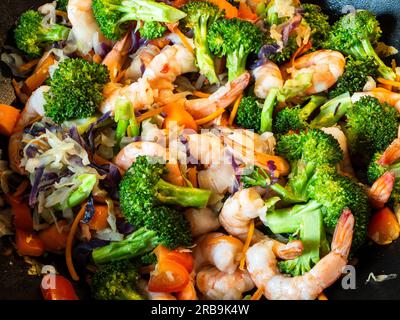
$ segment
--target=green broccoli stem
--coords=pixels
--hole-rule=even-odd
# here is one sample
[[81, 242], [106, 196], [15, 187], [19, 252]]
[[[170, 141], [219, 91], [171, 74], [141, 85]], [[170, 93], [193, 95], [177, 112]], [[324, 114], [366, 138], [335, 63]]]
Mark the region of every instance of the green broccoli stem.
[[300, 203], [306, 201], [303, 197], [298, 197], [300, 196], [295, 195], [289, 190], [277, 183], [270, 185], [270, 189], [276, 192], [282, 199], [285, 203], [289, 204], [296, 203]]
[[121, 142], [122, 138], [126, 136], [127, 134], [132, 137], [138, 136], [140, 133], [140, 126], [137, 121], [135, 115], [133, 107], [130, 101], [125, 99], [121, 99], [116, 102], [114, 120], [117, 121], [117, 126], [115, 134], [116, 147], [119, 147]]
[[270, 228], [272, 232], [276, 234], [283, 233], [293, 233], [297, 232], [302, 225], [303, 215], [308, 212], [320, 212], [321, 205], [315, 201], [311, 201], [306, 204], [296, 205], [290, 208], [279, 209], [274, 211], [267, 212], [264, 222], [266, 226]]
[[141, 228], [131, 234], [123, 240], [118, 242], [113, 242], [106, 246], [94, 249], [92, 252], [92, 257], [94, 262], [98, 265], [104, 264], [109, 262], [130, 259], [139, 256], [143, 255], [151, 251], [158, 245], [159, 241], [156, 232], [151, 230], [146, 230], [145, 228]]
[[67, 204], [68, 207], [72, 208], [80, 204], [86, 199], [88, 198], [94, 187], [97, 181], [97, 178], [95, 174], [83, 174], [78, 177], [78, 178], [81, 182], [81, 183], [77, 189], [68, 197]]
[[196, 188], [182, 187], [171, 184], [167, 182], [160, 178], [155, 187], [157, 199], [161, 202], [167, 204], [178, 205], [184, 207], [192, 207], [203, 208], [207, 206], [211, 192], [211, 191], [203, 189]]
[[121, 5], [116, 5], [115, 8], [124, 13], [122, 19], [118, 22], [122, 23], [133, 20], [151, 21], [155, 21], [169, 23], [173, 23], [178, 21], [187, 15], [183, 12], [173, 7], [165, 4], [161, 2], [157, 2], [152, 0], [125, 0], [121, 2]]
[[278, 88], [272, 88], [269, 92], [267, 97], [264, 103], [261, 113], [261, 118], [260, 133], [269, 132], [273, 131], [272, 130], [273, 114], [276, 103], [279, 90]]
[[45, 28], [41, 29], [41, 31], [37, 38], [40, 42], [52, 42], [65, 40], [68, 38], [70, 30], [69, 28], [61, 25], [53, 25], [49, 28]]
[[[378, 71], [382, 76], [383, 77], [388, 80], [394, 80], [396, 79], [396, 75], [394, 71], [383, 62], [374, 49], [370, 41], [366, 39], [362, 39], [361, 42], [362, 49], [364, 54], [359, 57], [361, 58], [372, 57], [375, 61], [378, 66]], [[351, 49], [355, 50], [358, 50], [357, 46], [356, 46]]]
[[347, 112], [352, 106], [352, 102], [349, 91], [329, 101], [322, 106], [321, 106], [319, 114], [311, 121], [310, 126], [311, 128], [315, 128], [330, 127], [336, 124]]
[[323, 104], [326, 100], [326, 98], [322, 96], [312, 96], [306, 105], [303, 107], [302, 108], [299, 115], [302, 120], [306, 121], [317, 108]]
[[118, 148], [120, 146], [122, 138], [126, 136], [127, 130], [129, 126], [129, 120], [119, 120], [117, 123], [117, 127], [115, 133], [115, 137], [116, 145], [114, 145]]
[[245, 51], [243, 46], [240, 46], [238, 49], [226, 55], [226, 64], [228, 71], [228, 81], [230, 82], [234, 80], [245, 72], [246, 68], [246, 64], [248, 55], [248, 52]]
[[123, 288], [121, 287], [119, 288], [117, 296], [116, 295], [115, 300], [144, 300], [144, 298], [134, 290], [136, 289], [129, 286], [128, 288]]
[[210, 84], [214, 84], [219, 82], [215, 69], [213, 57], [212, 56], [207, 43], [207, 34], [208, 18], [199, 18], [198, 24], [194, 26], [194, 40], [196, 59], [201, 75], [202, 74], [207, 78]]

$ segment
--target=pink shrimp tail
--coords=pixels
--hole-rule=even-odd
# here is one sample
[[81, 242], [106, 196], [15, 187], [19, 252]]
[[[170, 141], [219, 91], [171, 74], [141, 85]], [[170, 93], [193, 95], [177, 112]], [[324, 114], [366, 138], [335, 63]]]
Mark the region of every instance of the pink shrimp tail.
[[389, 165], [400, 159], [400, 139], [395, 139], [388, 147], [377, 162], [378, 164], [383, 165]]
[[331, 251], [335, 252], [339, 254], [347, 260], [351, 246], [353, 236], [353, 232], [355, 220], [352, 212], [348, 209], [344, 209], [338, 221], [334, 234], [331, 246]]
[[375, 208], [382, 208], [386, 204], [390, 197], [394, 186], [395, 180], [395, 174], [392, 172], [387, 172], [376, 180], [372, 186], [368, 194], [371, 205]]
[[277, 249], [276, 255], [280, 258], [286, 260], [291, 260], [301, 256], [301, 255], [303, 251], [303, 245], [302, 241], [298, 240], [294, 240], [284, 245], [280, 245]]

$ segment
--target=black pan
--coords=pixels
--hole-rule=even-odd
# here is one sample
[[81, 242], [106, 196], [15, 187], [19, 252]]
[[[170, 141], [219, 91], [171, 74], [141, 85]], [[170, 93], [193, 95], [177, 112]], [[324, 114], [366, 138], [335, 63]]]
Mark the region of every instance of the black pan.
[[[397, 274], [400, 269], [400, 246], [398, 242], [387, 246], [380, 246], [368, 244], [357, 253], [357, 260], [355, 276], [356, 288], [344, 290], [340, 280], [325, 292], [330, 299], [400, 299], [400, 277], [380, 283], [366, 283], [368, 276], [372, 271], [375, 275], [386, 274]], [[14, 254], [5, 257], [2, 253], [8, 245], [4, 238], [0, 243], [0, 299], [41, 299], [40, 287], [40, 277], [28, 275], [29, 266], [19, 257]], [[367, 9], [377, 13], [384, 32], [384, 41], [400, 49], [400, 0], [328, 0], [326, 1], [308, 1], [323, 5], [333, 18], [342, 12], [347, 12], [352, 6], [358, 9]], [[50, 0], [0, 0], [0, 7], [1, 17], [0, 24], [0, 48], [6, 43], [12, 41], [10, 36], [14, 23], [20, 14], [30, 8], [35, 8]], [[0, 103], [12, 104], [14, 97], [9, 82], [10, 74], [6, 66], [1, 65], [0, 86]], [[60, 272], [66, 275], [65, 264], [63, 257], [50, 255], [40, 262], [54, 264]], [[84, 282], [74, 284], [81, 299], [90, 297], [87, 286]], [[5, 145], [6, 141], [1, 141], [0, 147]], [[349, 279], [346, 284], [352, 284]]]

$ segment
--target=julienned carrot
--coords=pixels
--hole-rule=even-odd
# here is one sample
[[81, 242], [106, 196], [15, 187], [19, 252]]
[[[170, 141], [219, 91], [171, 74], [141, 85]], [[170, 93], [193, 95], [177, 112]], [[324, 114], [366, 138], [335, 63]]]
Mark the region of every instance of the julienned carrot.
[[72, 247], [75, 236], [80, 220], [84, 217], [86, 206], [86, 202], [84, 202], [79, 212], [75, 218], [73, 222], [70, 230], [68, 235], [65, 252], [66, 260], [67, 267], [71, 276], [73, 280], [77, 281], [79, 280], [79, 276], [77, 274], [73, 264], [72, 257]]
[[61, 220], [56, 223], [58, 224], [53, 224], [47, 228], [39, 232], [39, 237], [43, 243], [45, 248], [47, 251], [56, 252], [64, 249], [66, 246], [67, 239], [69, 231], [68, 224], [65, 220]]
[[229, 19], [233, 18], [238, 17], [238, 9], [228, 2], [229, 1], [223, 0], [207, 0], [210, 2], [218, 6], [221, 10], [225, 10], [225, 17]]
[[236, 100], [230, 115], [228, 123], [230, 127], [231, 126], [232, 126], [238, 110], [240, 103], [242, 99], [242, 93], [237, 100]]
[[207, 98], [212, 94], [202, 92], [200, 91], [195, 90], [195, 91], [192, 92], [192, 95], [200, 98]]
[[194, 49], [190, 43], [188, 41], [185, 35], [180, 31], [179, 27], [179, 23], [167, 23], [166, 26], [168, 27], [169, 31], [175, 33], [180, 39], [183, 45], [192, 53], [194, 53]]
[[183, 177], [178, 163], [170, 163], [170, 162], [166, 164], [166, 167], [167, 173], [163, 176], [166, 181], [175, 185], [180, 186], [185, 186], [185, 181]]
[[138, 123], [139, 123], [145, 120], [146, 119], [150, 118], [163, 112], [164, 111], [164, 107], [160, 107], [160, 108], [153, 109], [144, 113], [138, 117], [136, 119]]
[[37, 257], [43, 255], [45, 251], [44, 245], [38, 236], [38, 235], [32, 232], [27, 232], [20, 229], [16, 229], [15, 239], [18, 253], [21, 255], [33, 256]]
[[250, 300], [260, 300], [263, 294], [264, 290], [264, 288], [263, 287], [259, 287], [254, 293], [251, 297]]
[[183, 99], [181, 103], [176, 102], [165, 105], [163, 110], [167, 115], [164, 121], [164, 128], [168, 129], [171, 123], [175, 123], [179, 126], [184, 126], [184, 128], [188, 128], [197, 131], [198, 129], [197, 125], [194, 119], [190, 113], [185, 109]]
[[104, 229], [109, 226], [108, 225], [108, 220], [107, 222], [108, 214], [109, 210], [107, 205], [95, 205], [94, 215], [91, 219], [88, 224], [91, 230], [92, 229], [97, 231], [100, 230]]
[[211, 114], [203, 118], [196, 120], [196, 124], [199, 125], [203, 125], [217, 118], [226, 111], [225, 110], [224, 108], [220, 108]]
[[238, 13], [238, 17], [241, 19], [251, 21], [249, 22], [254, 22], [258, 20], [258, 18], [257, 14], [255, 14], [247, 4], [246, 2], [240, 1]]
[[246, 258], [246, 254], [249, 247], [252, 239], [253, 237], [255, 225], [254, 224], [254, 218], [250, 223], [248, 233], [244, 246], [243, 245], [242, 255], [239, 266], [240, 270], [244, 270]]
[[22, 88], [22, 91], [28, 95], [29, 95], [35, 90], [43, 84], [49, 76], [49, 68], [55, 63], [55, 59], [53, 55], [51, 53], [42, 63], [38, 68], [30, 77], [26, 79]]
[[20, 111], [16, 108], [8, 105], [0, 104], [0, 134], [2, 135], [9, 136], [11, 135], [16, 124], [20, 116]]
[[397, 87], [395, 88], [400, 88], [400, 82], [398, 81], [389, 80], [382, 78], [378, 78], [377, 80], [378, 82], [388, 86]]

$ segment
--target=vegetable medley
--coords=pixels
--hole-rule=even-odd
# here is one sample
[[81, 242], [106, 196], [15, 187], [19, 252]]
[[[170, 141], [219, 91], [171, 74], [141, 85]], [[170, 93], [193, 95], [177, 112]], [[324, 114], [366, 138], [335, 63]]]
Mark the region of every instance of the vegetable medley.
[[380, 42], [382, 31], [374, 13], [359, 9], [332, 21], [318, 5], [302, 3], [297, 0], [170, 0], [59, 0], [25, 12], [19, 17], [14, 30], [15, 47], [5, 47], [1, 58], [14, 73], [15, 106], [0, 105], [0, 134], [8, 137], [9, 144], [0, 163], [0, 237], [6, 236], [15, 243], [17, 254], [38, 259], [50, 254], [64, 255], [69, 274], [43, 273], [42, 290], [44, 300], [79, 299], [73, 288], [77, 280], [89, 282], [93, 298], [106, 300], [287, 299], [326, 299], [323, 291], [339, 278], [344, 267], [369, 240], [381, 245], [393, 242], [400, 235], [400, 141], [398, 137], [400, 102], [400, 70], [390, 58], [397, 50]]

